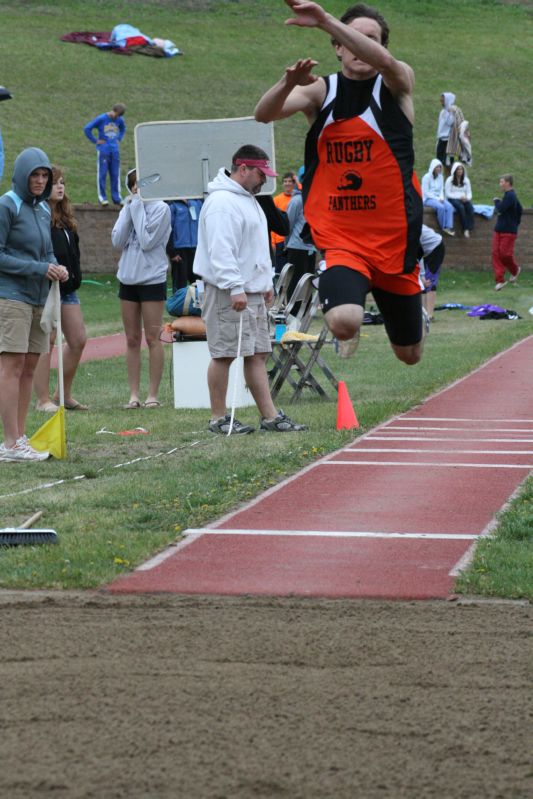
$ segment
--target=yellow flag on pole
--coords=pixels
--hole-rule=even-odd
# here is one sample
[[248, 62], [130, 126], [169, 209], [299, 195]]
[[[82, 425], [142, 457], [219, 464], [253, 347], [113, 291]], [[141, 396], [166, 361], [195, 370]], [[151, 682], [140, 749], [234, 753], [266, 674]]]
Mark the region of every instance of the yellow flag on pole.
[[67, 458], [65, 421], [63, 368], [62, 347], [61, 303], [59, 283], [55, 280], [52, 284], [41, 322], [41, 327], [49, 333], [53, 326], [57, 328], [56, 340], [58, 356], [58, 373], [59, 407], [56, 413], [43, 425], [37, 431], [29, 440], [31, 446], [40, 451], [48, 451], [54, 458], [63, 459]]
[[53, 416], [44, 423], [29, 440], [30, 445], [39, 451], [49, 451], [54, 458], [61, 459], [65, 459], [67, 455], [66, 442], [65, 415], [65, 410], [62, 405]]

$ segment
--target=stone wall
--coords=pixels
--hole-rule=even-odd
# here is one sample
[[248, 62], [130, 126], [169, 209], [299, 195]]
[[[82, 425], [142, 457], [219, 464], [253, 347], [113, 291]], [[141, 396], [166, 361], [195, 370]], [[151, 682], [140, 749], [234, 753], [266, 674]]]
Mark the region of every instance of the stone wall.
[[[111, 245], [111, 231], [118, 216], [118, 210], [111, 207], [104, 208], [91, 205], [75, 205], [75, 212], [79, 227], [80, 242], [82, 253], [82, 268], [87, 273], [111, 273], [116, 272], [120, 255]], [[475, 215], [475, 229], [470, 239], [463, 238], [456, 216], [455, 237], [444, 236], [446, 249], [445, 266], [462, 270], [491, 271], [491, 243], [494, 220]], [[529, 209], [524, 211], [515, 251], [517, 260], [523, 269], [533, 271], [533, 210]], [[424, 213], [424, 223], [438, 230], [435, 211], [427, 208]]]

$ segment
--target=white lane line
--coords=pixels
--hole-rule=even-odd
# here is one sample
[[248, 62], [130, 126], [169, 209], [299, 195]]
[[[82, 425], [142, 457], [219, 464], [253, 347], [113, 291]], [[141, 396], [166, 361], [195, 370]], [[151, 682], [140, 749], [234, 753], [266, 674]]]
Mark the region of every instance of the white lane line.
[[134, 571], [137, 572], [150, 570], [158, 566], [172, 556], [179, 550], [184, 548], [191, 544], [195, 541], [197, 536], [192, 535], [182, 540], [176, 544], [171, 545], [161, 552], [156, 555], [152, 558], [138, 566]]
[[385, 423], [387, 425], [399, 420], [402, 422], [458, 422], [479, 423], [487, 424], [488, 423], [501, 424], [507, 422], [510, 424], [533, 424], [533, 419], [510, 419], [506, 420], [501, 418], [495, 419], [464, 418], [446, 417], [437, 417], [415, 416], [410, 417], [402, 415], [399, 416]]
[[325, 461], [324, 465], [371, 466], [396, 466], [419, 467], [436, 467], [447, 468], [451, 467], [474, 468], [524, 469], [525, 470], [533, 469], [533, 464], [493, 464], [471, 463], [447, 463], [423, 461], [381, 461], [365, 460], [357, 461], [335, 460]]
[[419, 454], [432, 453], [448, 454], [452, 455], [461, 454], [479, 454], [502, 455], [533, 455], [533, 450], [488, 450], [466, 449], [437, 449], [405, 448], [393, 447], [389, 448], [381, 447], [358, 447], [356, 443], [353, 447], [348, 447], [343, 451], [350, 452], [366, 452], [379, 453], [383, 452], [394, 453], [415, 453]]
[[477, 438], [462, 437], [458, 438], [431, 436], [404, 436], [385, 435], [368, 435], [365, 440], [378, 441], [389, 441], [393, 440], [402, 441], [443, 441], [447, 442], [460, 441], [499, 443], [526, 443], [533, 444], [533, 438], [487, 438], [483, 437]]
[[243, 529], [199, 528], [191, 528], [183, 531], [183, 536], [197, 537], [203, 535], [232, 535], [302, 537], [354, 538], [407, 539], [462, 540], [476, 540], [479, 536], [475, 534], [455, 533], [413, 533], [370, 531], [332, 531], [310, 530], [285, 530]]
[[[386, 430], [401, 431], [416, 431], [420, 430], [437, 431], [451, 431], [456, 432], [467, 431], [472, 432], [472, 426], [464, 427], [427, 426], [421, 425], [404, 427], [400, 425], [388, 425]], [[532, 430], [525, 428], [513, 428], [509, 426], [497, 428], [492, 427], [474, 428], [477, 432], [507, 433], [508, 434], [523, 433], [527, 434], [533, 432]]]

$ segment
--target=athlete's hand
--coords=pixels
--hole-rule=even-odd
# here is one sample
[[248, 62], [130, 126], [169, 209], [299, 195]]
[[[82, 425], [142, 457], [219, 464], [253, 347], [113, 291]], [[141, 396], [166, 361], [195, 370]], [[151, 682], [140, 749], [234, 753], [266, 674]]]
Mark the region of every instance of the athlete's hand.
[[314, 2], [309, 2], [306, 0], [285, 0], [286, 3], [296, 15], [296, 17], [288, 19], [285, 24], [290, 25], [296, 25], [304, 27], [317, 27], [325, 23], [327, 17], [326, 13], [321, 6]]
[[242, 293], [231, 296], [232, 309], [239, 312], [244, 310], [247, 306], [247, 300], [246, 293], [242, 292]]
[[270, 289], [266, 292], [264, 292], [264, 300], [267, 307], [271, 306], [273, 301], [274, 293], [273, 289]]
[[311, 70], [319, 63], [311, 58], [306, 58], [304, 59], [299, 59], [296, 63], [291, 66], [286, 68], [285, 73], [287, 85], [292, 88], [296, 86], [304, 86], [309, 85], [318, 80], [318, 76], [311, 74]]

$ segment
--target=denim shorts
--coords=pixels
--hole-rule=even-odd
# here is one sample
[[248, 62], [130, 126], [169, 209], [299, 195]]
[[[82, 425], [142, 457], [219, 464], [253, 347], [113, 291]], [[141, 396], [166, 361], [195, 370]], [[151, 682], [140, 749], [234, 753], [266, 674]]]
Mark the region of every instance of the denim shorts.
[[80, 301], [76, 291], [69, 293], [61, 296], [61, 305], [79, 305]]

